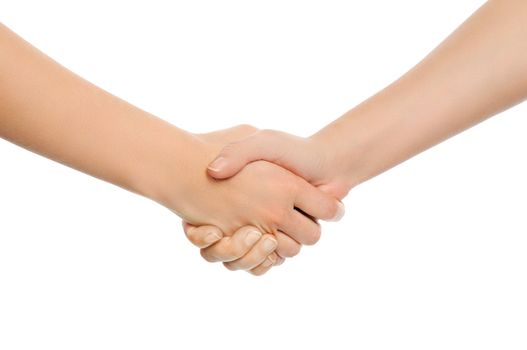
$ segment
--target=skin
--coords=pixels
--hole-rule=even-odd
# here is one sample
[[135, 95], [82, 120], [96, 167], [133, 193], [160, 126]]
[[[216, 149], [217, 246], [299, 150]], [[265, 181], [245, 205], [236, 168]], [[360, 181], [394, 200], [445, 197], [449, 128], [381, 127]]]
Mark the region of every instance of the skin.
[[249, 226], [244, 227], [236, 231], [232, 236], [222, 238], [223, 234], [219, 229], [213, 226], [189, 227], [189, 225], [184, 223], [184, 226], [187, 237], [192, 243], [201, 249], [201, 253], [204, 259], [209, 262], [213, 262], [222, 261], [225, 267], [231, 270], [246, 270], [250, 273], [258, 276], [267, 272], [273, 266], [278, 266], [285, 260], [275, 252], [269, 254], [262, 245], [262, 234], [253, 227]]
[[[286, 169], [267, 162], [254, 162], [227, 181], [216, 181], [206, 174], [206, 166], [225, 145], [254, 133], [255, 128], [244, 126], [204, 135], [191, 134], [127, 103], [86, 81], [61, 66], [16, 35], [5, 26], [0, 25], [0, 137], [76, 169], [151, 199], [165, 206], [189, 223], [195, 225], [208, 225], [216, 227], [226, 236], [231, 236], [244, 226], [250, 226], [260, 234], [259, 239], [251, 241], [251, 249], [243, 251], [245, 258], [235, 263], [228, 262], [227, 266], [233, 269], [242, 268], [252, 270], [257, 274], [279, 261], [276, 249], [285, 254], [296, 249], [298, 244], [313, 244], [320, 238], [320, 227], [313, 219], [331, 219], [338, 216], [339, 202]], [[230, 240], [234, 243], [247, 235], [247, 228]], [[212, 261], [213, 248], [203, 255]], [[258, 260], [260, 254], [264, 254], [267, 259]]]
[[209, 175], [218, 179], [228, 179], [253, 161], [267, 160], [290, 170], [325, 192], [342, 200], [352, 188], [448, 138], [486, 119], [527, 99], [527, 0], [492, 0], [487, 2], [427, 57], [399, 79], [312, 136], [305, 138], [271, 130], [260, 131], [242, 140], [228, 144], [208, 168]]

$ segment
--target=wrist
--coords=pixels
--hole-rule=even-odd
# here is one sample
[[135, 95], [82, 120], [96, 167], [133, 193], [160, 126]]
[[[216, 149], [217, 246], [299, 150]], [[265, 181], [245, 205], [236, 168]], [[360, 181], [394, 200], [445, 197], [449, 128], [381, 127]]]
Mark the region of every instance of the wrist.
[[138, 140], [140, 144], [135, 147], [138, 152], [134, 154], [133, 165], [126, 169], [126, 174], [131, 190], [156, 202], [174, 211], [179, 215], [188, 218], [186, 205], [196, 188], [202, 186], [208, 180], [205, 169], [207, 165], [213, 158], [217, 150], [213, 150], [193, 134], [183, 131], [167, 123], [160, 121], [162, 123], [152, 128], [142, 131], [142, 138]]
[[416, 152], [427, 132], [423, 129], [421, 133], [417, 132], [419, 128], [414, 116], [424, 114], [416, 108], [407, 107], [396, 94], [384, 92], [372, 97], [348, 112], [313, 136], [321, 143], [327, 144], [331, 152], [330, 162], [346, 187], [350, 189], [374, 177], [409, 158]]
[[325, 182], [331, 184], [335, 188], [339, 198], [343, 197], [353, 188], [361, 182], [358, 175], [360, 160], [363, 159], [362, 152], [362, 148], [354, 136], [345, 131], [343, 132], [340, 127], [333, 123], [309, 137], [310, 142], [314, 143], [314, 149], [320, 154], [319, 158], [322, 159], [321, 164], [324, 174]]

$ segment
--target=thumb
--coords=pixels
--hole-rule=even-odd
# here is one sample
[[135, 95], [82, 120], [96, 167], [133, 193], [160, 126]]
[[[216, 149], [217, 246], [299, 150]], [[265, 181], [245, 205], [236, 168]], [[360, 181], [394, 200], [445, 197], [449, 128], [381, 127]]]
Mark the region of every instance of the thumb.
[[225, 146], [215, 160], [210, 163], [207, 169], [208, 174], [214, 178], [219, 179], [224, 179], [229, 178], [235, 175], [245, 167], [249, 163], [260, 160], [264, 160], [275, 163], [285, 155], [285, 142], [280, 138], [275, 136], [275, 131], [262, 130], [242, 140], [230, 143]]

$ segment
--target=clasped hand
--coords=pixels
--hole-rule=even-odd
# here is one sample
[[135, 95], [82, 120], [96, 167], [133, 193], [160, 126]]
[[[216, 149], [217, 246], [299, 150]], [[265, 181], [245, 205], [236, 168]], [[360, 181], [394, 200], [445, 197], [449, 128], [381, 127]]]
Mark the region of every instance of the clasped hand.
[[[313, 245], [319, 240], [321, 232], [317, 220], [337, 221], [344, 215], [344, 208], [340, 200], [347, 192], [346, 188], [331, 180], [321, 160], [326, 160], [322, 149], [314, 142], [308, 146], [309, 140], [273, 131], [259, 131], [252, 127], [244, 125], [222, 131], [195, 136], [203, 143], [221, 149], [220, 153], [207, 169], [208, 174], [204, 191], [210, 186], [223, 193], [218, 202], [214, 202], [203, 192], [205, 204], [181, 214], [186, 220], [183, 225], [187, 238], [199, 248], [204, 259], [210, 262], [222, 262], [229, 270], [245, 270], [255, 275], [262, 275], [272, 267], [282, 264], [285, 258], [292, 257], [299, 253], [302, 245]], [[310, 154], [312, 158], [306, 158], [305, 154]]]

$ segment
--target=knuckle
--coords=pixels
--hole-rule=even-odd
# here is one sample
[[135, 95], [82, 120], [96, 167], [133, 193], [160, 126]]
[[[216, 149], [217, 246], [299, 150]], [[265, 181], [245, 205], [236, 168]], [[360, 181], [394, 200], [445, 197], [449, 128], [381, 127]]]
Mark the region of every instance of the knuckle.
[[220, 240], [222, 236], [222, 232], [218, 228], [211, 226], [203, 226], [201, 227], [196, 227], [185, 232], [188, 239], [192, 244], [201, 248], [202, 247], [210, 245]]
[[271, 211], [268, 215], [272, 224], [273, 227], [279, 227], [283, 225], [286, 221], [290, 219], [291, 215], [290, 211], [285, 209], [286, 208], [275, 208], [275, 209]]
[[256, 257], [243, 257], [245, 258], [239, 260], [236, 265], [239, 270], [248, 270], [252, 269], [256, 267], [257, 263]]
[[217, 255], [221, 257], [223, 261], [227, 261], [227, 260], [231, 261], [237, 258], [241, 255], [238, 248], [235, 244], [229, 244], [223, 251], [218, 253]]
[[249, 124], [240, 124], [236, 126], [236, 129], [241, 132], [247, 133], [252, 132], [256, 132], [258, 129], [253, 126]]
[[198, 231], [194, 234], [193, 239], [193, 244], [200, 247], [200, 248], [204, 248], [211, 245], [215, 243], [220, 239], [217, 235], [213, 234], [208, 231], [205, 232], [201, 231], [202, 232]]
[[198, 237], [196, 233], [196, 230], [191, 230], [193, 231], [186, 232], [186, 236], [189, 241], [194, 245], [199, 245], [200, 242], [199, 241]]
[[205, 259], [208, 262], [214, 262], [217, 260], [205, 249], [201, 249], [200, 252], [200, 254], [204, 260]]
[[292, 194], [292, 196], [297, 197], [301, 192], [305, 190], [303, 185], [304, 185], [301, 181], [301, 180], [294, 176], [290, 176], [290, 181], [288, 181], [285, 185], [287, 186], [286, 189], [288, 192]]
[[251, 275], [256, 276], [261, 276], [265, 274], [269, 269], [264, 269], [254, 268], [256, 269], [248, 270], [248, 271]]
[[259, 131], [258, 130], [257, 134], [260, 138], [261, 137], [267, 138], [276, 136], [277, 132], [277, 131], [270, 129], [263, 129]]
[[193, 236], [196, 229], [197, 228], [189, 225], [184, 225], [183, 228], [183, 230], [188, 239], [190, 240], [191, 236]]
[[235, 264], [228, 262], [224, 262], [223, 264], [225, 268], [226, 268], [231, 271], [234, 271], [238, 270], [237, 266]]
[[319, 224], [318, 226], [317, 224], [316, 229], [314, 229], [306, 235], [306, 238], [304, 242], [305, 245], [312, 245], [316, 244], [319, 240], [321, 236], [321, 230]]
[[236, 245], [234, 241], [231, 236], [227, 237], [224, 237], [221, 245], [218, 245], [213, 248], [212, 249], [211, 253], [216, 259], [220, 261], [227, 262], [235, 260], [237, 257], [238, 250]]
[[225, 145], [221, 151], [221, 155], [226, 156], [228, 156], [236, 152], [239, 145], [239, 142], [230, 142]]
[[301, 245], [295, 242], [285, 245], [279, 252], [282, 257], [288, 257], [290, 258], [295, 256], [299, 254], [301, 250]]
[[279, 182], [278, 187], [283, 194], [288, 198], [293, 201], [300, 196], [301, 193], [306, 191], [305, 184], [302, 179], [295, 175], [291, 173], [286, 171], [279, 174], [277, 174], [276, 178]]

